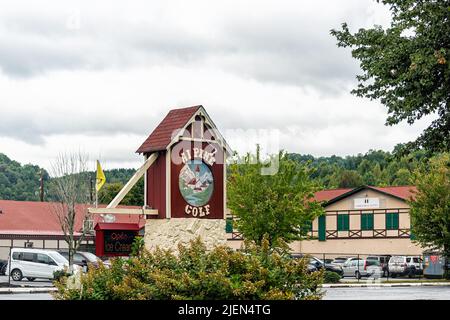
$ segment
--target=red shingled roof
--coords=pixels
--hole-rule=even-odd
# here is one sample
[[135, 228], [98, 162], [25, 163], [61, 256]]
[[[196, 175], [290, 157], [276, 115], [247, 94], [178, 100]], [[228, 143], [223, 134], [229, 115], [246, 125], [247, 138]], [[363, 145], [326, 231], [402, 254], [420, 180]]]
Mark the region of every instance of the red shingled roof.
[[415, 198], [413, 193], [417, 192], [417, 188], [414, 186], [392, 186], [390, 187], [371, 187], [374, 189], [396, 196], [405, 200], [410, 200]]
[[139, 153], [153, 152], [158, 151], [165, 150], [170, 143], [172, 139], [172, 135], [175, 130], [183, 128], [189, 120], [202, 106], [196, 106], [178, 109], [174, 109], [170, 111], [162, 121], [144, 142], [139, 148], [136, 152]]
[[[53, 209], [53, 204], [49, 202], [16, 201], [8, 200], [0, 200], [0, 209], [2, 213], [0, 213], [0, 234], [15, 234], [38, 235], [63, 235], [60, 225]], [[136, 215], [131, 215], [117, 214], [115, 223], [138, 223], [140, 227], [144, 227], [146, 220]], [[76, 231], [81, 231], [83, 218], [88, 206], [89, 205], [77, 205], [76, 210], [80, 212], [77, 216], [76, 223]], [[98, 215], [93, 215], [94, 225], [103, 219]], [[133, 206], [119, 206], [119, 208], [141, 208]], [[106, 207], [104, 204], [99, 207]], [[77, 232], [76, 235], [80, 234]]]
[[[401, 186], [379, 187], [368, 186], [365, 188], [368, 188], [392, 195], [399, 198], [406, 200], [414, 199], [414, 192], [417, 190], [415, 186]], [[316, 193], [314, 199], [317, 201], [325, 201], [327, 202], [332, 200], [354, 190], [359, 188], [343, 188], [341, 189], [337, 189], [323, 190]]]

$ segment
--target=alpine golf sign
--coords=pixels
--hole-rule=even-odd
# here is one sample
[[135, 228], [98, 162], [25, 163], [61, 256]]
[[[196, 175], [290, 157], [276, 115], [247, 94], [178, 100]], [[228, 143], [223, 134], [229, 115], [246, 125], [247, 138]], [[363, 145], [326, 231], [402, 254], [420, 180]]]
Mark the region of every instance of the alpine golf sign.
[[144, 142], [137, 152], [149, 159], [155, 152], [158, 156], [154, 164], [148, 170], [146, 174], [146, 188], [145, 206], [159, 210], [156, 219], [185, 218], [208, 219], [224, 219], [226, 202], [225, 197], [225, 161], [229, 150], [227, 144], [202, 106], [196, 106], [187, 108], [171, 110], [163, 120]]

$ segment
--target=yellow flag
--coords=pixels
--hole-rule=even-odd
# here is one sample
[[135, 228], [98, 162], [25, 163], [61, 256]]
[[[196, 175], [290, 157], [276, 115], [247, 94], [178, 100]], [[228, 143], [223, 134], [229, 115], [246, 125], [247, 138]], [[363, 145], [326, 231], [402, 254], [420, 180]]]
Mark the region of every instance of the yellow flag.
[[96, 191], [98, 192], [102, 187], [105, 183], [106, 182], [106, 178], [102, 169], [99, 161], [97, 159], [97, 167], [96, 184]]

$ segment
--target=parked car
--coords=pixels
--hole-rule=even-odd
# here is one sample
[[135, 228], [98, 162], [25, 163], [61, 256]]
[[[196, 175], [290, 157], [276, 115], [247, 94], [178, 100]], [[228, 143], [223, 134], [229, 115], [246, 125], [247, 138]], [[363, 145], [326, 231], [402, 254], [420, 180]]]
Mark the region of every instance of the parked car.
[[[84, 269], [82, 270], [86, 272], [89, 270], [89, 266], [94, 266], [92, 267], [96, 268], [102, 263], [108, 267], [108, 263], [103, 262], [101, 259], [92, 253], [88, 252], [78, 251], [74, 253], [73, 258], [73, 263], [80, 266], [80, 267]], [[68, 260], [69, 258], [69, 254], [68, 250], [59, 250], [58, 252]]]
[[373, 256], [369, 256], [365, 259], [370, 260], [374, 260], [379, 262], [383, 272], [382, 276], [385, 277], [385, 276], [389, 276], [389, 268], [388, 264], [391, 257], [391, 255], [375, 255]]
[[323, 269], [324, 267], [326, 271], [334, 272], [342, 276], [343, 272], [342, 267], [335, 265], [327, 263], [325, 263], [321, 260], [315, 257], [311, 256], [306, 256], [302, 254], [293, 254], [295, 255], [291, 255], [295, 258], [300, 258], [307, 257], [309, 258], [308, 269], [309, 270], [313, 271], [317, 271]]
[[357, 260], [358, 260], [358, 257], [336, 257], [331, 264], [336, 265], [343, 267], [343, 265], [350, 261]]
[[350, 260], [345, 263], [343, 267], [343, 277], [354, 277], [358, 279], [365, 277], [372, 277], [379, 278], [382, 273], [382, 269], [379, 262], [376, 260], [365, 260], [359, 259], [361, 260]]
[[25, 248], [11, 248], [10, 266], [8, 263], [6, 274], [10, 274], [12, 280], [19, 281], [26, 277], [30, 281], [34, 281], [36, 278], [53, 279], [53, 275], [55, 271], [62, 270], [70, 265], [66, 259], [56, 251], [52, 250], [31, 249]]
[[415, 275], [419, 275], [423, 273], [423, 261], [421, 257], [417, 256], [392, 256], [389, 261], [388, 266], [389, 264], [389, 270], [390, 276], [394, 278], [398, 276], [407, 276], [411, 278], [415, 276]]
[[4, 275], [6, 274], [6, 270], [7, 262], [6, 260], [0, 260], [0, 275]]
[[327, 271], [334, 272], [340, 275], [341, 277], [343, 274], [343, 270], [341, 266], [329, 263], [326, 263], [319, 259], [315, 257], [311, 257], [310, 260], [310, 264], [312, 264], [319, 270], [323, 269], [323, 268]]

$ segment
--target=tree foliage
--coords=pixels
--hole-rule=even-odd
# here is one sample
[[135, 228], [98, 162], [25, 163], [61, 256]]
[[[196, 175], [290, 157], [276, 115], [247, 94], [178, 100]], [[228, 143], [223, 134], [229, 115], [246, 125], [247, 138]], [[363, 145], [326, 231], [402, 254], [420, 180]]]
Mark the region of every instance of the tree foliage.
[[0, 199], [10, 200], [31, 201], [39, 201], [40, 174], [42, 169], [43, 178], [46, 183], [49, 179], [49, 174], [43, 169], [35, 165], [29, 164], [22, 165], [18, 162], [10, 159], [4, 154], [0, 153]]
[[383, 29], [380, 25], [367, 29], [360, 29], [353, 34], [346, 23], [342, 24], [341, 30], [331, 30], [331, 34], [337, 38], [338, 46], [352, 48], [352, 56], [359, 61], [362, 73], [357, 76], [358, 86], [351, 92], [355, 95], [372, 99], [379, 99], [388, 109], [387, 125], [393, 125], [405, 120], [410, 124], [426, 115], [434, 113], [438, 116], [414, 143], [409, 143], [408, 148], [415, 148], [422, 147], [432, 151], [446, 151], [450, 150], [450, 4], [449, 0], [376, 0], [390, 7], [392, 18], [390, 27]]
[[329, 189], [334, 188], [354, 188], [362, 185], [383, 186], [413, 185], [413, 171], [423, 162], [428, 158], [428, 153], [422, 150], [415, 151], [403, 156], [393, 153], [377, 150], [371, 150], [365, 154], [359, 154], [355, 156], [351, 156], [341, 157], [337, 156], [325, 157], [314, 157], [309, 155], [289, 154], [290, 158], [313, 169], [310, 177], [315, 181], [323, 188]]
[[423, 165], [421, 169], [416, 171], [416, 175], [415, 180], [418, 191], [415, 197], [415, 201], [410, 201], [410, 210], [412, 230], [416, 240], [419, 243], [424, 247], [430, 247], [445, 252], [450, 258], [450, 154], [446, 153], [432, 158], [427, 166]]
[[[120, 203], [122, 205], [128, 205], [143, 206], [144, 202], [144, 178], [141, 178]], [[113, 183], [106, 183], [103, 187], [99, 192], [99, 203], [106, 204], [110, 203], [118, 193], [123, 187], [125, 183], [119, 182]]]
[[[54, 188], [56, 200], [51, 206], [57, 218], [65, 239], [68, 245], [69, 255], [68, 259], [70, 268], [72, 268], [73, 262], [73, 256], [83, 241], [88, 230], [84, 228], [77, 230], [77, 221], [82, 221], [83, 225], [89, 218], [86, 204], [88, 204], [90, 195], [89, 183], [83, 176], [86, 170], [88, 160], [86, 155], [81, 153], [75, 153], [71, 154], [61, 154], [56, 158], [52, 164], [52, 175], [58, 179], [54, 179]], [[81, 233], [77, 238], [76, 233]], [[81, 206], [81, 210], [76, 208]]]
[[178, 254], [158, 248], [151, 252], [144, 249], [142, 253], [126, 260], [118, 258], [112, 260], [110, 268], [90, 268], [86, 275], [81, 275], [81, 287], [67, 286], [67, 278], [62, 278], [55, 283], [58, 289], [54, 297], [63, 300], [243, 300], [278, 300], [295, 299], [316, 300], [322, 297], [319, 287], [323, 280], [322, 272], [307, 273], [307, 259], [293, 259], [287, 255], [271, 250], [266, 240], [260, 248], [248, 243], [244, 251], [236, 251], [226, 246], [218, 246], [208, 252], [199, 238], [186, 246], [180, 245]]
[[309, 223], [323, 212], [321, 205], [311, 200], [314, 194], [318, 189], [316, 184], [310, 180], [311, 172], [307, 167], [288, 158], [287, 154], [280, 152], [278, 172], [273, 175], [263, 175], [262, 170], [266, 165], [259, 159], [259, 149], [255, 157], [249, 154], [240, 161], [230, 166], [230, 175], [227, 188], [228, 206], [237, 219], [235, 223], [238, 230], [243, 234], [244, 238], [252, 240], [260, 245], [266, 235], [271, 246], [279, 245], [280, 241], [288, 242], [300, 239], [306, 234]]

